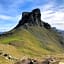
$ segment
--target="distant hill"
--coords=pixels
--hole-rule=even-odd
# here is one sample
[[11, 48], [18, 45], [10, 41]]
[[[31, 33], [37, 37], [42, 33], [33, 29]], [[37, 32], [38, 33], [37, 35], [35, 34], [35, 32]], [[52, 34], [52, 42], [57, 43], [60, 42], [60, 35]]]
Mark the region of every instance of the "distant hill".
[[62, 35], [64, 38], [64, 31], [59, 30], [61, 31], [59, 31], [60, 35]]
[[61, 33], [64, 38], [64, 31], [61, 32]]
[[32, 10], [32, 12], [23, 12], [22, 15], [22, 20], [21, 18], [17, 26], [12, 29], [12, 30], [1, 35], [0, 36], [0, 44], [1, 44], [4, 45], [6, 45], [1, 47], [1, 45], [0, 46], [1, 48], [0, 49], [1, 49], [5, 52], [9, 54], [18, 58], [25, 56], [36, 57], [43, 57], [43, 55], [49, 55], [54, 54], [52, 55], [59, 54], [60, 54], [64, 52], [64, 41], [63, 41], [61, 36], [58, 35], [60, 34], [56, 31], [52, 29], [50, 24], [46, 23], [45, 22], [41, 20], [41, 14], [39, 9], [36, 9]]
[[57, 30], [59, 29], [55, 30], [58, 32], [60, 36], [64, 37], [64, 31], [62, 30]]
[[3, 34], [3, 32], [0, 32], [0, 34]]

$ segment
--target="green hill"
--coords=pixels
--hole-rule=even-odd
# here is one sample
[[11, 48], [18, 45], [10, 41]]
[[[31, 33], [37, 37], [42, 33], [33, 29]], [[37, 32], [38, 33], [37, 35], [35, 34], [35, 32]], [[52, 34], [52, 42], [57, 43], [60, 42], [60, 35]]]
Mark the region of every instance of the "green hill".
[[55, 53], [59, 53], [63, 52], [63, 48], [59, 40], [59, 38], [57, 32], [51, 31], [53, 30], [48, 30], [43, 27], [42, 28], [38, 26], [39, 27], [31, 27], [27, 29], [21, 28], [18, 29], [13, 31], [12, 34], [5, 36], [0, 37], [0, 43], [5, 44], [11, 45], [15, 47], [25, 55], [36, 56], [42, 56], [44, 54], [52, 54], [50, 53], [54, 54]]

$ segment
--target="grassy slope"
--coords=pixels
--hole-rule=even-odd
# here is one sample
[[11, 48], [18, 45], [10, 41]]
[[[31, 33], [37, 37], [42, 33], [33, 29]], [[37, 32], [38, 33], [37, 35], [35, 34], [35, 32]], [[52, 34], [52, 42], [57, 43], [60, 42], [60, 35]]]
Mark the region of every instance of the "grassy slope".
[[7, 60], [3, 57], [0, 56], [0, 64], [14, 64], [12, 61], [8, 60]]
[[[17, 57], [21, 58], [20, 57], [24, 56], [39, 57], [43, 57], [43, 55], [50, 54], [60, 53], [63, 52], [63, 49], [60, 43], [59, 44], [57, 33], [50, 30], [48, 30], [44, 28], [36, 27], [38, 28], [34, 27], [32, 27], [28, 29], [27, 30], [22, 28], [22, 29], [13, 30], [12, 32], [15, 32], [11, 35], [5, 36], [0, 37], [0, 41], [1, 45], [0, 43], [0, 49], [4, 48], [4, 51], [8, 53], [13, 56]], [[6, 44], [10, 43], [11, 42], [15, 43], [16, 41], [16, 43], [20, 42], [21, 44], [21, 46], [19, 47], [9, 46]], [[5, 44], [7, 45], [4, 45]]]
[[[0, 50], [3, 50], [1, 51], [0, 52], [4, 53], [1, 55], [0, 56], [0, 64], [14, 64], [15, 61], [9, 60], [4, 57], [3, 54], [8, 54], [15, 58], [19, 58], [22, 57], [22, 54], [19, 52], [18, 51], [15, 47], [11, 46], [6, 44], [7, 45], [3, 44], [0, 44]], [[21, 56], [20, 57], [20, 55], [21, 55]]]

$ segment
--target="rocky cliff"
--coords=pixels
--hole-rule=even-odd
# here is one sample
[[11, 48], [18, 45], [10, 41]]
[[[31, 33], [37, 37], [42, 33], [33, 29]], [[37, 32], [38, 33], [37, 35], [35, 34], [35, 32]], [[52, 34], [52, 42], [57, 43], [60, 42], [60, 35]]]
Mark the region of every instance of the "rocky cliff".
[[46, 23], [41, 20], [41, 14], [40, 9], [37, 8], [37, 9], [32, 10], [32, 12], [24, 12], [22, 13], [22, 17], [19, 22], [17, 26], [14, 28], [16, 29], [21, 26], [23, 26], [27, 28], [29, 25], [29, 27], [32, 26], [38, 26], [43, 27], [43, 25], [46, 29], [50, 29], [51, 28], [50, 24]]

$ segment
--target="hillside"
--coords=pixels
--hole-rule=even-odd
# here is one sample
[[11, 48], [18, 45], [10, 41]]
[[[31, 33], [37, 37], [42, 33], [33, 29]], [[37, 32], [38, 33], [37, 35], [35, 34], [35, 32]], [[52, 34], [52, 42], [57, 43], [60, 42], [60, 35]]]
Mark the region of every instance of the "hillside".
[[40, 17], [41, 19], [41, 14], [39, 9], [36, 9], [31, 12], [23, 12], [22, 17], [22, 19], [21, 19], [16, 27], [10, 31], [5, 33], [1, 35], [0, 36], [0, 50], [1, 50], [5, 53], [6, 53], [12, 56], [13, 57], [17, 58], [21, 58], [25, 56], [28, 57], [35, 57], [33, 58], [38, 57], [39, 57], [39, 58], [44, 56], [47, 55], [51, 55], [60, 54], [64, 52], [64, 46], [63, 48], [64, 45], [61, 43], [64, 43], [58, 33], [59, 32], [57, 32], [53, 30], [52, 29], [50, 25], [49, 24], [42, 21], [41, 21]]

